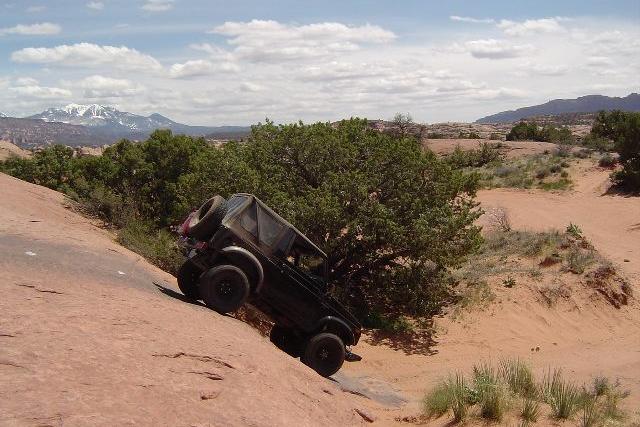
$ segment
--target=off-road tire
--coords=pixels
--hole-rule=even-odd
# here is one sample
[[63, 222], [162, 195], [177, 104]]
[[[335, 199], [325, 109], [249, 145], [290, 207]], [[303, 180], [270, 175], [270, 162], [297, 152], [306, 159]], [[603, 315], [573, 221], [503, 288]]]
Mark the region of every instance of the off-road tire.
[[319, 333], [311, 338], [307, 343], [302, 361], [323, 377], [328, 377], [336, 373], [344, 363], [346, 351], [345, 346], [341, 338], [334, 334], [328, 333]]
[[200, 296], [198, 284], [199, 278], [203, 271], [190, 260], [186, 260], [179, 269], [176, 276], [179, 289], [184, 295], [186, 297], [192, 300], [196, 300], [200, 299]]
[[201, 241], [205, 241], [212, 237], [220, 226], [222, 221], [228, 210], [226, 200], [220, 196], [215, 196], [208, 200], [195, 212], [191, 215], [189, 223], [188, 234], [191, 237]]
[[303, 349], [303, 342], [301, 338], [295, 334], [295, 331], [291, 328], [276, 324], [274, 324], [270, 332], [270, 341], [278, 348], [284, 352], [295, 358], [300, 357]]
[[249, 295], [250, 289], [249, 281], [245, 273], [238, 267], [231, 265], [220, 265], [209, 270], [201, 276], [200, 282], [200, 294], [203, 300], [208, 307], [222, 314], [232, 313], [238, 310], [244, 303]]

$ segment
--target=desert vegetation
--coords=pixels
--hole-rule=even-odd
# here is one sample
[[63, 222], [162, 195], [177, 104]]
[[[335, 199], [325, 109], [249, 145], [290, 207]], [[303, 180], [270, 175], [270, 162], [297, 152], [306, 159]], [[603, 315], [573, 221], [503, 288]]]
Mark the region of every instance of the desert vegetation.
[[520, 140], [535, 141], [540, 141], [558, 143], [573, 143], [575, 140], [569, 128], [563, 126], [559, 127], [547, 124], [541, 127], [534, 122], [530, 122], [522, 121], [515, 125], [506, 136], [506, 141], [516, 141]]
[[[545, 190], [563, 190], [569, 188], [572, 184], [568, 170], [572, 157], [583, 156], [579, 150], [572, 154], [568, 146], [562, 145], [556, 150], [519, 158], [507, 159], [501, 151], [503, 147], [500, 143], [482, 143], [478, 149], [464, 151], [459, 146], [445, 158], [453, 167], [461, 169], [467, 173], [477, 175], [481, 188], [498, 188], [502, 187], [521, 188], [539, 188]], [[589, 156], [588, 152], [583, 154]]]
[[377, 132], [369, 128], [365, 120], [353, 119], [334, 125], [328, 123], [276, 125], [270, 122], [254, 126], [246, 143], [229, 143], [220, 148], [211, 147], [203, 140], [157, 130], [147, 141], [136, 143], [124, 140], [106, 149], [101, 156], [76, 157], [70, 148], [53, 146], [38, 152], [30, 159], [10, 159], [2, 164], [2, 170], [14, 176], [64, 192], [81, 203], [82, 208], [100, 217], [119, 230], [119, 240], [171, 272], [178, 260], [169, 229], [214, 193], [228, 196], [236, 192], [254, 192], [327, 251], [337, 296], [349, 305], [362, 319], [400, 315], [427, 315], [435, 312], [452, 295], [452, 283], [447, 272], [461, 263], [467, 255], [481, 246], [480, 228], [473, 223], [481, 215], [474, 198], [478, 179], [425, 150], [413, 136]]
[[485, 361], [474, 366], [469, 378], [460, 373], [452, 374], [426, 394], [423, 400], [424, 413], [428, 418], [441, 417], [449, 413], [455, 423], [459, 423], [473, 417], [502, 423], [507, 417], [518, 417], [522, 426], [535, 424], [543, 417], [559, 420], [572, 420], [582, 427], [614, 425], [624, 420], [627, 415], [620, 407], [621, 401], [627, 397], [628, 393], [622, 390], [620, 384], [603, 377], [596, 377], [592, 384], [579, 386], [566, 379], [560, 369], [549, 369], [540, 381], [536, 380], [532, 371], [526, 363], [517, 359], [506, 359], [499, 362], [496, 367]]
[[592, 128], [591, 135], [592, 140], [603, 140], [612, 145], [619, 155], [620, 170], [616, 171], [612, 174], [612, 178], [618, 185], [624, 189], [635, 192], [640, 191], [640, 113], [632, 112], [613, 111], [611, 112], [600, 112]]

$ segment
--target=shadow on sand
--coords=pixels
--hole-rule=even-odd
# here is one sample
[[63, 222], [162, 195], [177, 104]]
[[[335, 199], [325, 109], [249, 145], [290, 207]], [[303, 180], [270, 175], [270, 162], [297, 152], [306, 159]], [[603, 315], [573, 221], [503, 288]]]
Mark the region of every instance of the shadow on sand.
[[199, 301], [195, 301], [186, 297], [182, 294], [170, 288], [163, 286], [156, 282], [153, 283], [159, 291], [168, 296], [190, 304], [199, 306], [206, 307], [204, 304]]
[[438, 353], [436, 347], [438, 343], [436, 340], [436, 333], [433, 326], [433, 320], [429, 320], [427, 326], [418, 330], [405, 333], [396, 333], [379, 330], [375, 330], [371, 331], [367, 340], [372, 345], [386, 345], [396, 350], [402, 351], [409, 355], [413, 354], [426, 355], [430, 356]]

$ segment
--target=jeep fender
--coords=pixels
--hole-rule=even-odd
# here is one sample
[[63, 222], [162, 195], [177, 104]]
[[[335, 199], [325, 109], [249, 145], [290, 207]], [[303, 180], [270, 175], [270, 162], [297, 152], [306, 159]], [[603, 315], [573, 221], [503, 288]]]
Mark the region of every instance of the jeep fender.
[[351, 345], [355, 342], [355, 338], [353, 332], [349, 326], [341, 319], [334, 316], [326, 316], [318, 321], [317, 325], [314, 329], [319, 332], [329, 332], [333, 333], [337, 335], [343, 340], [345, 345]]
[[236, 263], [242, 264], [250, 267], [255, 274], [254, 278], [255, 283], [253, 283], [255, 291], [259, 293], [264, 281], [264, 270], [259, 260], [251, 252], [244, 248], [237, 246], [228, 246], [220, 250], [220, 252], [224, 257], [229, 259]]

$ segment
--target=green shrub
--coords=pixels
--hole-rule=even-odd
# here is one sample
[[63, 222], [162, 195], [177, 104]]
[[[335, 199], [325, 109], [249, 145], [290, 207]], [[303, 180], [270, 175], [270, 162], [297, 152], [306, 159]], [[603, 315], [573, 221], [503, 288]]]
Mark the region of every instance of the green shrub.
[[538, 392], [531, 369], [522, 361], [519, 359], [509, 359], [500, 361], [500, 375], [507, 384], [512, 392], [517, 395], [527, 398], [532, 398], [536, 397]]
[[616, 165], [617, 161], [617, 159], [613, 156], [608, 153], [604, 155], [599, 159], [598, 164], [600, 167], [607, 168], [612, 168]]
[[535, 123], [531, 123], [523, 121], [512, 127], [506, 138], [507, 141], [527, 140], [536, 141], [541, 141], [557, 143], [574, 143], [574, 138], [570, 130], [564, 126], [560, 127], [556, 127], [551, 125], [545, 125], [541, 128]]
[[499, 381], [499, 377], [491, 366], [487, 364], [473, 367], [474, 377], [474, 390], [477, 395], [477, 401], [480, 406], [481, 417], [497, 421], [501, 421], [509, 407], [509, 396], [503, 384]]
[[118, 236], [118, 242], [124, 246], [143, 256], [159, 267], [174, 274], [176, 273], [179, 267], [184, 260], [176, 245], [175, 237], [167, 231], [163, 230], [155, 230], [150, 225], [138, 220], [130, 220], [124, 228], [119, 231]]
[[597, 117], [591, 132], [595, 136], [610, 139], [615, 145], [615, 149], [619, 154], [619, 162], [623, 168], [619, 171], [613, 173], [613, 179], [622, 187], [632, 191], [640, 191], [640, 112], [634, 112], [610, 111], [612, 112], [600, 112]]
[[614, 146], [613, 142], [605, 138], [591, 134], [588, 134], [583, 138], [582, 143], [587, 148], [601, 152], [608, 152], [614, 150]]
[[447, 382], [439, 384], [430, 392], [424, 397], [423, 402], [424, 413], [430, 418], [434, 417], [438, 418], [444, 415], [452, 407], [450, 386]]
[[578, 389], [572, 384], [567, 382], [562, 378], [562, 374], [560, 370], [554, 370], [554, 373], [548, 372], [543, 382], [541, 389], [541, 393], [545, 403], [550, 405], [554, 417], [560, 419], [570, 419], [577, 411], [581, 402], [581, 395]]
[[592, 250], [585, 250], [578, 247], [572, 247], [569, 252], [566, 258], [566, 269], [571, 272], [575, 274], [583, 274], [588, 267], [594, 263], [596, 259], [594, 254]]
[[602, 413], [598, 406], [596, 398], [589, 396], [585, 398], [585, 399], [582, 405], [582, 414], [579, 425], [581, 427], [595, 427], [601, 425], [603, 420]]
[[521, 418], [523, 419], [523, 423], [529, 424], [532, 423], [536, 423], [540, 414], [540, 403], [532, 398], [524, 398], [523, 401], [522, 409], [520, 413]]
[[581, 229], [578, 225], [571, 223], [566, 227], [566, 232], [576, 238], [581, 239], [583, 238], [582, 230]]

